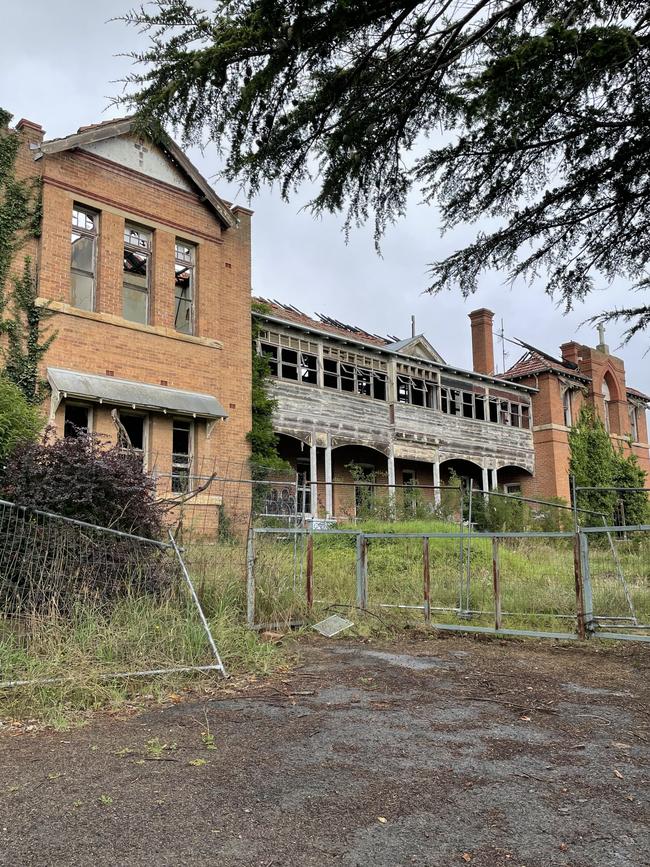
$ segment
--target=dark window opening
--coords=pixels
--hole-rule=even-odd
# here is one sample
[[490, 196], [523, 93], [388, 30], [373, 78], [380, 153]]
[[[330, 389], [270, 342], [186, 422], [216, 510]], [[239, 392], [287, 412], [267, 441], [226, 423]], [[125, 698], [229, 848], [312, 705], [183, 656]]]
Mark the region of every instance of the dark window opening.
[[89, 408], [83, 406], [66, 404], [65, 409], [64, 434], [64, 438], [76, 437], [83, 433], [88, 432], [89, 428]]
[[277, 355], [278, 351], [276, 346], [262, 343], [261, 346], [261, 354], [267, 359], [270, 375], [278, 377], [278, 366]]
[[410, 396], [410, 384], [408, 378], [398, 375], [397, 380], [397, 401], [403, 403], [408, 403]]
[[510, 424], [509, 403], [508, 401], [501, 401], [500, 406], [500, 420], [502, 424], [508, 425]]
[[341, 363], [340, 365], [341, 383], [341, 389], [348, 392], [355, 392], [355, 369], [353, 366]]
[[485, 399], [479, 396], [475, 396], [475, 418], [478, 420], [485, 420]]
[[[120, 413], [119, 419], [127, 434], [132, 448], [139, 452], [144, 453], [145, 421], [145, 416]], [[129, 444], [123, 441], [122, 445], [127, 448]]]
[[325, 387], [336, 389], [338, 388], [338, 363], [335, 359], [325, 359], [323, 360], [324, 372], [323, 379]]
[[426, 383], [426, 407], [433, 409], [437, 409], [437, 385], [430, 383]]
[[371, 373], [368, 369], [357, 368], [357, 392], [362, 395], [371, 396]]
[[463, 417], [468, 418], [473, 418], [473, 394], [468, 392], [462, 392], [462, 409]]
[[301, 366], [300, 370], [301, 376], [301, 381], [310, 384], [317, 384], [317, 356], [305, 353], [300, 353], [300, 362]]
[[386, 388], [387, 378], [384, 374], [374, 373], [373, 376], [373, 398], [386, 401]]
[[459, 409], [458, 405], [459, 391], [456, 389], [449, 389], [449, 414], [453, 415], [457, 415]]
[[283, 348], [281, 353], [282, 359], [282, 378], [297, 381], [298, 379], [298, 356], [297, 351]]
[[184, 493], [190, 490], [190, 477], [192, 446], [192, 437], [193, 427], [191, 422], [174, 419], [173, 424], [172, 451], [172, 492]]
[[448, 388], [442, 387], [441, 390], [441, 411], [448, 415], [449, 409]]
[[499, 419], [498, 412], [499, 412], [498, 403], [497, 399], [490, 398], [489, 403], [489, 420], [494, 423], [497, 423]]
[[525, 429], [530, 429], [530, 410], [529, 406], [523, 405], [521, 408], [521, 427]]
[[425, 401], [426, 396], [425, 385], [423, 381], [419, 379], [411, 379], [411, 404], [419, 406], [425, 406], [426, 400]]
[[520, 405], [513, 403], [509, 406], [511, 406], [510, 418], [510, 422], [511, 426], [516, 427], [520, 427]]

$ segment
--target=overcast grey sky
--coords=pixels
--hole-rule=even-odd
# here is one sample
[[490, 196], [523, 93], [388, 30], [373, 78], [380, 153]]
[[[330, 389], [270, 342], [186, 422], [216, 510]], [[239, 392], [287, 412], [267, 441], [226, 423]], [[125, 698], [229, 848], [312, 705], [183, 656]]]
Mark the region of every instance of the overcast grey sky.
[[[574, 339], [593, 345], [597, 342], [594, 329], [579, 323], [600, 310], [629, 303], [624, 283], [593, 294], [587, 303], [566, 316], [543, 291], [543, 286], [529, 287], [522, 282], [511, 290], [497, 274], [485, 276], [479, 292], [467, 301], [456, 295], [426, 296], [427, 263], [444, 256], [474, 236], [475, 228], [467, 227], [441, 238], [437, 212], [413, 201], [406, 219], [389, 230], [383, 244], [383, 259], [375, 255], [370, 227], [353, 232], [347, 245], [341, 230], [342, 219], [332, 216], [317, 220], [300, 208], [309, 198], [308, 193], [286, 205], [276, 191], [266, 191], [250, 204], [255, 209], [253, 244], [253, 292], [294, 305], [307, 313], [320, 312], [380, 334], [409, 335], [411, 313], [417, 316], [417, 326], [448, 362], [467, 368], [472, 367], [468, 313], [479, 306], [495, 310], [495, 331], [503, 318], [506, 335], [518, 337], [557, 355], [560, 343]], [[110, 19], [135, 5], [127, 0], [30, 0], [11, 4], [4, 0], [2, 11], [5, 39], [0, 57], [0, 104], [14, 114], [15, 120], [25, 117], [43, 125], [47, 139], [68, 134], [83, 125], [112, 117], [120, 113], [108, 107], [109, 99], [120, 91], [119, 81], [130, 69], [130, 59], [118, 55], [138, 47], [138, 32]], [[631, 344], [619, 350], [621, 328], [608, 327], [607, 339], [611, 350], [625, 359], [628, 384], [650, 393], [650, 354], [643, 358], [650, 345], [650, 333], [635, 338]], [[214, 179], [220, 165], [209, 148], [204, 152], [190, 155], [222, 196], [248, 204], [236, 190]], [[506, 367], [520, 355], [517, 347], [506, 343]], [[501, 343], [496, 341], [495, 349], [501, 370]]]

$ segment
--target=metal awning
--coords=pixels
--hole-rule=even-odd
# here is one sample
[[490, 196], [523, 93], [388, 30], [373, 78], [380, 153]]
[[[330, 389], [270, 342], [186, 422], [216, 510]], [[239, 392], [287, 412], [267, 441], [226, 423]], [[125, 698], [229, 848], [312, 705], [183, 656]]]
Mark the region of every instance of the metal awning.
[[229, 417], [220, 402], [213, 396], [205, 394], [110, 377], [50, 367], [47, 371], [47, 377], [57, 404], [61, 398], [72, 398], [143, 410], [171, 413], [213, 420]]

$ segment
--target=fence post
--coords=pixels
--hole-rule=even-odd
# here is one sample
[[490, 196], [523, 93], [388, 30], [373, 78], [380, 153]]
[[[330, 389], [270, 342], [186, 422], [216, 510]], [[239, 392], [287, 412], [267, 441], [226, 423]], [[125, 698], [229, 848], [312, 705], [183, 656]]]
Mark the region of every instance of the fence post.
[[499, 548], [499, 538], [493, 535], [492, 540], [493, 583], [494, 601], [495, 629], [499, 631], [502, 627], [501, 598], [500, 569]]
[[580, 556], [581, 566], [582, 592], [584, 623], [584, 629], [587, 636], [594, 632], [593, 598], [590, 574], [589, 553], [589, 537], [583, 533], [579, 533]]
[[253, 628], [255, 624], [255, 600], [256, 594], [254, 564], [254, 527], [249, 527], [247, 539], [246, 567], [247, 569], [247, 624], [249, 628]]
[[307, 539], [307, 545], [306, 582], [306, 594], [308, 611], [311, 612], [313, 604], [313, 534], [310, 532]]
[[589, 561], [589, 541], [587, 535], [581, 532], [576, 532], [574, 539], [574, 566], [577, 612], [577, 632], [580, 639], [586, 639], [589, 632], [593, 631], [593, 602]]
[[429, 541], [428, 537], [423, 537], [423, 568], [424, 602], [424, 616], [426, 624], [430, 623], [431, 616], [430, 593], [430, 570], [429, 547]]
[[367, 589], [367, 540], [363, 533], [358, 533], [356, 539], [356, 585], [357, 607], [363, 610], [367, 609], [368, 596]]

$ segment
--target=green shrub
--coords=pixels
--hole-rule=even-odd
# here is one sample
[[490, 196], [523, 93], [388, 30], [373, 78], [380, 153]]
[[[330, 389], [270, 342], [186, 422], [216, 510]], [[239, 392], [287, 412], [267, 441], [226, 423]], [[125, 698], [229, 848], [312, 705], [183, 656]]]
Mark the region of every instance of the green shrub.
[[0, 375], [0, 461], [4, 464], [17, 446], [30, 443], [36, 441], [43, 426], [43, 420], [37, 408], [28, 403], [23, 393], [17, 385]]

